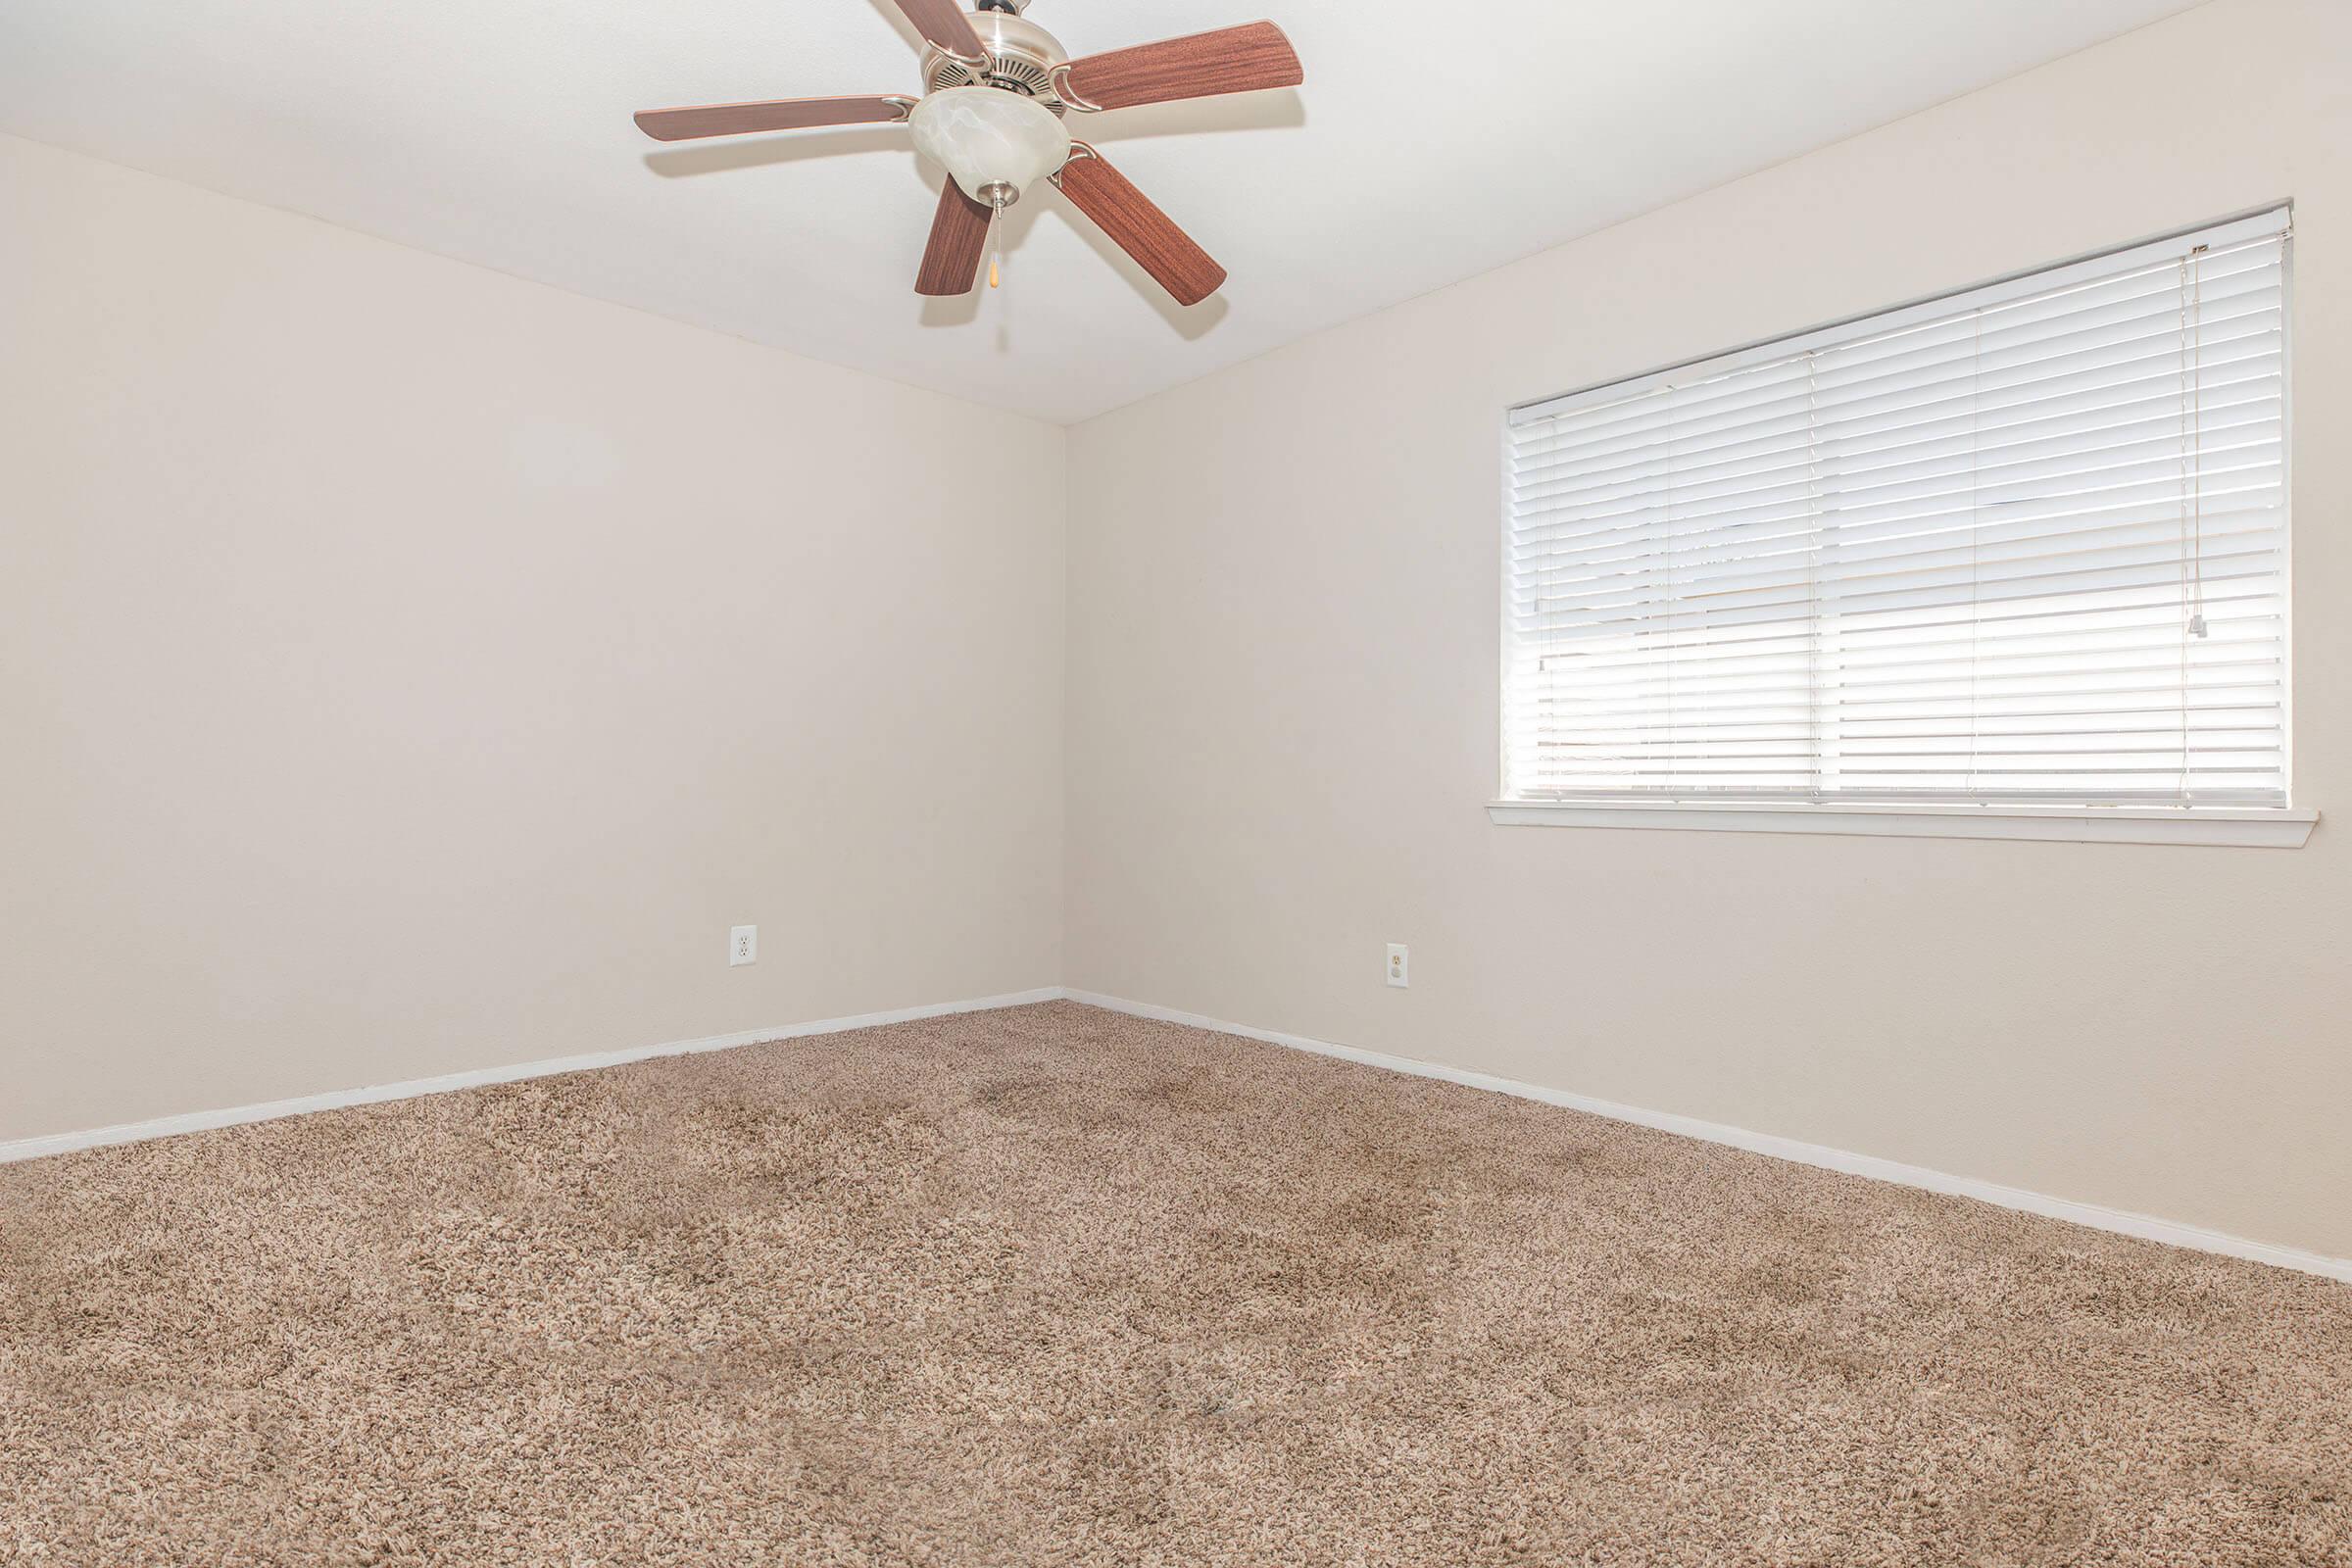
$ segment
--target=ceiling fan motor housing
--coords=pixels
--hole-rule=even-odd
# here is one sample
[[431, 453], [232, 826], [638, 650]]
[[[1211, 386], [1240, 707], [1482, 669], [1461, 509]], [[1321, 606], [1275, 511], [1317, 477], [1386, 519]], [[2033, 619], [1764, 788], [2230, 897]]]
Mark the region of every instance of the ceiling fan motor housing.
[[1060, 116], [1067, 108], [1054, 90], [1053, 78], [1056, 69], [1069, 61], [1068, 53], [1054, 35], [1008, 9], [983, 9], [969, 19], [986, 56], [985, 64], [976, 69], [935, 47], [927, 51], [925, 78], [929, 92], [968, 85], [994, 87], [1031, 98]]

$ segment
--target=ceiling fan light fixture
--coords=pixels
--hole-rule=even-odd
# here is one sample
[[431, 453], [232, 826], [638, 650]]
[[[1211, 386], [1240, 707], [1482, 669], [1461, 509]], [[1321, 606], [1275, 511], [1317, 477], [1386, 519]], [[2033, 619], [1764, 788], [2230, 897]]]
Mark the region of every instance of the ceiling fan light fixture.
[[1057, 115], [1033, 99], [996, 87], [964, 86], [935, 92], [918, 102], [906, 117], [916, 150], [944, 167], [968, 196], [991, 207], [1010, 206], [1028, 185], [1060, 170], [1071, 154], [1071, 137]]

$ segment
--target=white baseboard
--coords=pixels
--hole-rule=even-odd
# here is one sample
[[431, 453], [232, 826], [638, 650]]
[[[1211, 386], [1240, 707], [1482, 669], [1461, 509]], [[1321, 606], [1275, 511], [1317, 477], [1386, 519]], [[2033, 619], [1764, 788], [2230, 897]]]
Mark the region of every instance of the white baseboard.
[[1056, 986], [1013, 994], [785, 1025], [718, 1036], [472, 1070], [423, 1079], [339, 1091], [231, 1108], [196, 1112], [90, 1130], [50, 1135], [0, 1144], [0, 1163], [309, 1113], [315, 1111], [407, 1099], [456, 1090], [612, 1066], [662, 1056], [678, 1055], [1057, 1000], [1066, 994]]
[[1181, 1010], [1060, 986], [1006, 995], [785, 1025], [719, 1036], [495, 1067], [0, 1144], [0, 1163], [351, 1106], [677, 1055], [1064, 999], [1136, 1016], [1179, 1024], [1574, 1109], [1821, 1168], [1965, 1198], [2141, 1239], [2287, 1268], [2352, 1283], [2352, 1261], [2174, 1222], [1676, 1114], [1632, 1106], [1488, 1074], [1225, 1021]]
[[2252, 1241], [2171, 1220], [2120, 1210], [1675, 1114], [1627, 1105], [1478, 1072], [1228, 1022], [1186, 1011], [1077, 990], [1065, 991], [1068, 1000], [1141, 1017], [1219, 1032], [1404, 1073], [1518, 1097], [1826, 1169], [1965, 1198], [2140, 1239], [2275, 1265], [2352, 1283], [2352, 1261], [2278, 1245]]

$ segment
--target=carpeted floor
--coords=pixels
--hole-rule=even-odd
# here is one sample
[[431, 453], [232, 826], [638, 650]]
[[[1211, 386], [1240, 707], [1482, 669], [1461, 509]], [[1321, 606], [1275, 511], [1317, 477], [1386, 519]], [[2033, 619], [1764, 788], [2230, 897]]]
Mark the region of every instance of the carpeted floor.
[[0, 1561], [44, 1564], [352, 1564], [1495, 1565], [2352, 1564], [2352, 1288], [1755, 1157], [1538, 1105], [1061, 1003], [575, 1075], [83, 1153], [0, 1169]]

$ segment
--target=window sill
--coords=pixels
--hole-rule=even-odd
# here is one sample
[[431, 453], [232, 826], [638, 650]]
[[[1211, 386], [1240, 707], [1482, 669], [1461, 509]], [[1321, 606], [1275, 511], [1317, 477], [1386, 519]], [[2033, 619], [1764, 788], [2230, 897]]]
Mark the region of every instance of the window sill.
[[1633, 803], [1508, 801], [1490, 804], [1489, 818], [1497, 825], [1958, 838], [2300, 849], [2319, 820], [2317, 811], [2275, 808], [2174, 808], [1876, 804]]

